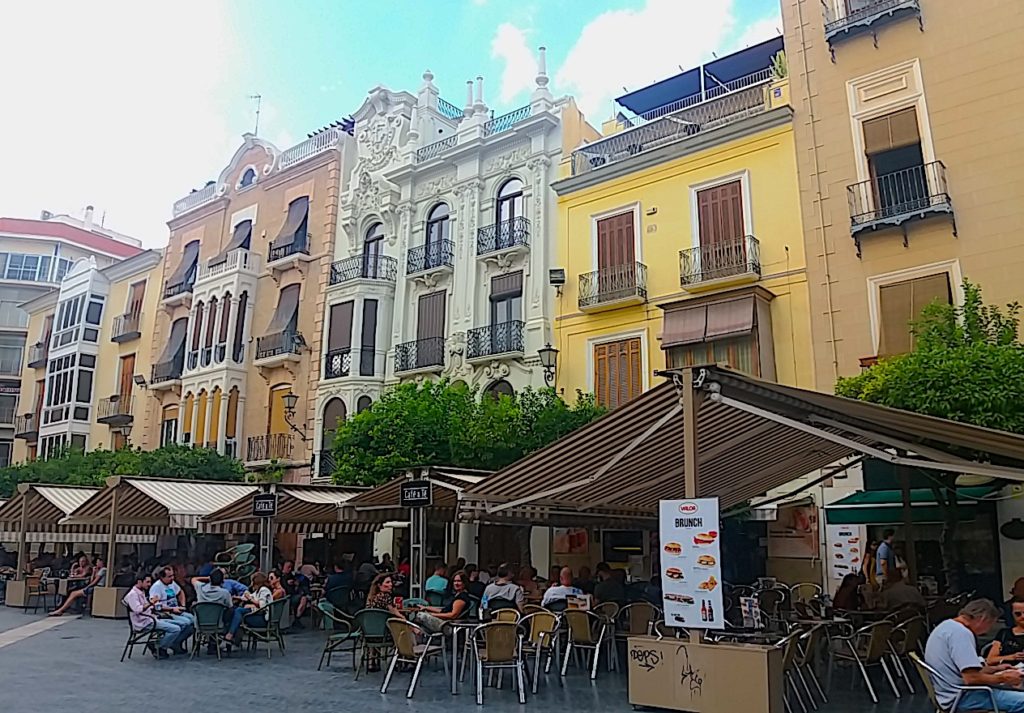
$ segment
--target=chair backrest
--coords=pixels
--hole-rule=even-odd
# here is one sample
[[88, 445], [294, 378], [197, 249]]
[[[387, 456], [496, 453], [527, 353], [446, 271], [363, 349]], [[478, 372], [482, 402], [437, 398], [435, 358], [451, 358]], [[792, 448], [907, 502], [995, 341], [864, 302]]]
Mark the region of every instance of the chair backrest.
[[482, 625], [473, 630], [474, 641], [483, 648], [486, 654], [486, 663], [491, 664], [509, 663], [518, 659], [520, 638], [518, 625], [512, 622], [497, 621]]
[[432, 591], [427, 591], [424, 595], [430, 606], [443, 606], [444, 594], [440, 592]]
[[340, 586], [329, 589], [325, 592], [325, 599], [332, 604], [335, 609], [345, 609], [350, 603], [352, 590], [350, 586]]
[[793, 602], [807, 602], [821, 595], [822, 591], [821, 586], [815, 583], [805, 582], [792, 585], [789, 589], [790, 597]]
[[288, 607], [289, 603], [288, 599], [283, 598], [272, 602], [267, 608], [268, 612], [267, 620], [269, 629], [279, 627], [284, 614]]
[[349, 616], [342, 610], [337, 608], [330, 602], [322, 598], [317, 604], [317, 607], [323, 616], [325, 623], [325, 629], [330, 630], [341, 629], [349, 631], [354, 627]]
[[910, 652], [909, 657], [913, 663], [922, 681], [927, 693], [929, 699], [935, 711], [941, 712], [943, 710], [938, 701], [932, 677], [935, 673], [928, 664], [923, 661], [915, 652]]
[[386, 620], [386, 625], [400, 657], [406, 659], [416, 659], [416, 630], [414, 626], [404, 619], [392, 617]]
[[492, 613], [501, 610], [511, 609], [514, 610], [518, 610], [516, 603], [514, 601], [504, 598], [496, 597], [488, 599], [487, 606], [487, 611]]
[[568, 604], [567, 600], [563, 599], [557, 599], [550, 602], [547, 606], [547, 610], [554, 612], [559, 613], [565, 612], [568, 608]]
[[37, 592], [40, 588], [42, 580], [42, 575], [36, 574], [26, 576], [25, 581], [26, 590], [29, 592]]
[[192, 606], [192, 612], [196, 619], [196, 627], [200, 632], [219, 631], [223, 620], [223, 616], [226, 609], [223, 605], [213, 602], [198, 602]]
[[780, 605], [784, 598], [782, 591], [777, 589], [768, 589], [759, 591], [756, 595], [761, 611], [769, 615], [773, 615], [777, 613]]
[[591, 612], [582, 610], [571, 610], [567, 609], [562, 615], [568, 627], [570, 637], [574, 643], [589, 645], [595, 644], [597, 640], [594, 629], [601, 624], [601, 619]]
[[618, 604], [614, 602], [605, 602], [598, 605], [591, 610], [596, 614], [611, 621], [615, 621], [618, 615], [620, 608]]
[[493, 617], [494, 621], [509, 621], [514, 624], [519, 621], [519, 612], [514, 609], [500, 609], [495, 612]]
[[893, 630], [893, 625], [891, 621], [883, 620], [874, 623], [865, 628], [869, 630], [869, 637], [866, 652], [865, 663], [877, 663], [888, 651], [888, 642]]
[[828, 636], [825, 624], [817, 624], [801, 635], [800, 639], [802, 646], [798, 658], [799, 664], [804, 665], [813, 662], [823, 639]]
[[906, 654], [918, 650], [925, 639], [927, 630], [927, 625], [923, 616], [918, 615], [903, 622], [895, 627], [892, 634], [897, 653]]
[[231, 550], [235, 556], [250, 553], [255, 549], [255, 543], [243, 543], [231, 548]]
[[368, 608], [358, 611], [354, 616], [354, 622], [364, 638], [371, 639], [384, 639], [387, 634], [387, 622], [391, 615], [388, 610]]
[[790, 634], [776, 644], [777, 648], [783, 649], [783, 671], [787, 671], [791, 670], [796, 661], [799, 652], [798, 643], [801, 636], [801, 632], [795, 632]]
[[526, 632], [526, 638], [531, 644], [536, 645], [550, 646], [553, 642], [553, 634], [557, 630], [559, 621], [557, 616], [551, 612], [542, 610], [523, 616], [519, 621], [519, 628]]
[[619, 620], [626, 633], [633, 635], [642, 635], [649, 634], [654, 623], [660, 616], [660, 612], [656, 606], [647, 602], [636, 602], [621, 609], [618, 615]]

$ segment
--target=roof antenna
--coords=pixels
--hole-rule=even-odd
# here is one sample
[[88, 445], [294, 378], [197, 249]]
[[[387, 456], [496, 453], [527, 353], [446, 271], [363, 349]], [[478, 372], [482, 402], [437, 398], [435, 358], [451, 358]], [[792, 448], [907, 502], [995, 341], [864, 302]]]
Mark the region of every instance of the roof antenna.
[[259, 122], [261, 107], [261, 102], [262, 98], [260, 94], [254, 94], [249, 96], [249, 100], [254, 100], [256, 104], [255, 115], [255, 122], [254, 135], [258, 135]]

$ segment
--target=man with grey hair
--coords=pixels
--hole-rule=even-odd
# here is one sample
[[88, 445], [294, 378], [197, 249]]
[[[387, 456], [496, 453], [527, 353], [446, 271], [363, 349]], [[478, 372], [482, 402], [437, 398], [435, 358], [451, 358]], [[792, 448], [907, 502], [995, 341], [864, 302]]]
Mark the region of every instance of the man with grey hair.
[[[1011, 687], [1020, 687], [1024, 674], [1009, 664], [985, 666], [978, 654], [976, 637], [987, 633], [996, 622], [1001, 613], [989, 599], [978, 599], [968, 603], [955, 618], [944, 621], [935, 628], [927, 640], [925, 659], [935, 672], [933, 682], [938, 703], [944, 710], [951, 708], [961, 686], [992, 686], [996, 705], [1004, 713], [1024, 713], [1024, 690], [1007, 690]], [[972, 690], [964, 692], [959, 703], [960, 710], [989, 710], [992, 706], [992, 699], [987, 691]]]

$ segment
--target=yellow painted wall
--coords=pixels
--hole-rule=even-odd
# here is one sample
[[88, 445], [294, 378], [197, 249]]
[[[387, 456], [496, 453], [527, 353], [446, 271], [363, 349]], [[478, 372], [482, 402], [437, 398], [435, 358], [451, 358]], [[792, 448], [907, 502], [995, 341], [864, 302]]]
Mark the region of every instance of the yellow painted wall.
[[[566, 268], [567, 282], [557, 302], [556, 337], [560, 351], [557, 386], [570, 394], [576, 389], [592, 391], [592, 341], [616, 335], [641, 334], [646, 343], [645, 388], [659, 383], [652, 372], [667, 366], [660, 344], [663, 311], [657, 306], [715, 293], [688, 294], [680, 286], [679, 250], [694, 247], [694, 220], [690, 197], [693, 186], [743, 172], [749, 176], [752, 231], [760, 242], [762, 278], [757, 284], [775, 294], [771, 309], [777, 380], [810, 389], [814, 386], [810, 342], [810, 322], [792, 128], [789, 124], [560, 196], [558, 264]], [[640, 249], [637, 259], [647, 266], [647, 303], [586, 315], [578, 310], [578, 275], [597, 269], [595, 249], [595, 216], [632, 208], [639, 202]]]
[[[33, 313], [29, 313], [24, 361], [16, 416], [20, 416], [34, 411], [36, 402], [37, 381], [45, 377], [45, 364], [38, 368], [28, 368], [29, 355], [32, 345], [43, 340], [46, 317], [54, 314], [51, 308]], [[25, 461], [29, 454], [29, 444], [23, 439], [15, 438], [12, 453], [12, 463], [20, 463]]]

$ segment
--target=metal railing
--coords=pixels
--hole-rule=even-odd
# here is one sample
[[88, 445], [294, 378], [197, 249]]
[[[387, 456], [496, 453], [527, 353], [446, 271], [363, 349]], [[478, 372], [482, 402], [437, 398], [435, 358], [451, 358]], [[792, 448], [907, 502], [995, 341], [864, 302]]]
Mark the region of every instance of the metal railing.
[[336, 147], [340, 141], [343, 131], [337, 128], [331, 128], [317, 133], [300, 143], [282, 152], [278, 161], [278, 170], [284, 170], [307, 159]]
[[294, 448], [294, 435], [289, 433], [281, 434], [267, 434], [248, 437], [246, 462], [254, 462], [274, 460], [291, 460]]
[[132, 410], [133, 400], [131, 395], [116, 395], [99, 400], [97, 412], [97, 419], [99, 423], [110, 422], [127, 422], [131, 421], [133, 417]]
[[166, 285], [163, 292], [163, 299], [169, 299], [182, 294], [191, 293], [193, 289], [194, 280], [186, 280]]
[[173, 205], [172, 214], [175, 217], [206, 204], [217, 198], [217, 187], [216, 183], [213, 182], [201, 189], [192, 192], [186, 196], [176, 201]]
[[951, 205], [944, 165], [941, 160], [878, 176], [869, 180], [853, 184], [847, 187], [852, 227], [854, 232], [863, 227], [868, 227], [877, 222], [894, 221], [937, 208], [948, 211]]
[[150, 381], [151, 385], [177, 380], [181, 378], [183, 369], [183, 364], [184, 358], [155, 363], [152, 367]]
[[442, 240], [410, 248], [407, 255], [407, 275], [443, 267], [453, 267], [454, 243], [450, 240]]
[[523, 216], [517, 216], [512, 219], [479, 228], [477, 235], [477, 255], [483, 255], [520, 246], [528, 246], [530, 234], [530, 221]]
[[25, 414], [14, 417], [14, 429], [15, 437], [25, 438], [38, 433], [38, 419], [36, 414]]
[[580, 175], [641, 153], [765, 112], [769, 105], [767, 87], [773, 77], [772, 68], [767, 68], [722, 85], [712, 87], [702, 93], [668, 104], [626, 120], [629, 128], [576, 150], [572, 154], [572, 175]]
[[317, 474], [322, 477], [328, 477], [333, 475], [336, 466], [336, 462], [334, 454], [332, 450], [325, 449], [319, 451], [317, 455]]
[[140, 329], [141, 315], [138, 313], [127, 313], [115, 317], [112, 327], [111, 341], [117, 342], [140, 336]]
[[0, 375], [11, 376], [20, 376], [24, 368], [25, 360], [24, 348], [20, 347], [0, 347]]
[[416, 150], [413, 161], [417, 164], [431, 160], [456, 145], [458, 141], [458, 135], [454, 134], [450, 136]]
[[269, 358], [283, 354], [299, 354], [305, 343], [303, 336], [297, 332], [289, 330], [266, 335], [257, 338], [255, 359], [259, 360]]
[[350, 347], [330, 351], [325, 355], [324, 366], [324, 379], [330, 379], [348, 376], [350, 373], [352, 356]]
[[634, 298], [647, 299], [647, 267], [639, 262], [607, 267], [596, 271], [579, 275], [579, 307], [584, 308]]
[[823, 3], [825, 12], [825, 23], [824, 30], [827, 41], [858, 26], [867, 27], [880, 20], [894, 18], [897, 14], [920, 15], [920, 0], [846, 0], [838, 10], [830, 3]]
[[467, 358], [471, 359], [511, 353], [522, 353], [524, 349], [524, 322], [520, 320], [515, 320], [472, 329], [467, 332]]
[[227, 253], [225, 259], [215, 264], [210, 261], [199, 266], [196, 281], [203, 281], [236, 270], [246, 270], [257, 274], [261, 268], [261, 256], [246, 249], [240, 248]]
[[28, 368], [37, 368], [46, 366], [48, 355], [48, 346], [50, 337], [48, 335], [44, 341], [38, 342], [28, 347]]
[[393, 282], [397, 274], [397, 260], [389, 256], [377, 254], [361, 254], [356, 256], [334, 262], [331, 266], [330, 275], [330, 284], [333, 285], [356, 279], [372, 279]]
[[489, 136], [503, 132], [511, 128], [516, 124], [527, 119], [531, 116], [532, 109], [530, 105], [526, 105], [500, 116], [493, 118], [484, 124], [484, 137]]
[[444, 99], [439, 97], [438, 100], [438, 110], [441, 115], [458, 122], [464, 118], [464, 113], [462, 109]]
[[740, 238], [718, 241], [679, 251], [680, 267], [680, 279], [683, 286], [696, 284], [730, 276], [751, 273], [761, 276], [759, 249], [759, 241], [753, 236], [745, 236]]
[[395, 371], [400, 372], [439, 366], [443, 366], [445, 362], [445, 337], [431, 337], [395, 345]]
[[291, 242], [285, 245], [277, 246], [271, 244], [268, 256], [268, 262], [274, 262], [291, 256], [297, 254], [302, 254], [309, 255], [309, 246], [310, 236], [308, 232], [303, 235], [296, 234]]

